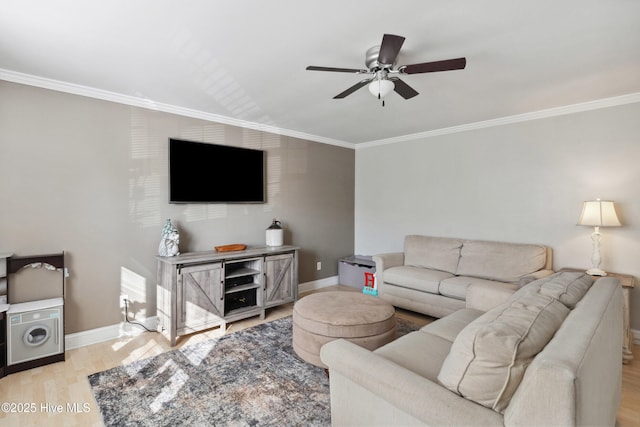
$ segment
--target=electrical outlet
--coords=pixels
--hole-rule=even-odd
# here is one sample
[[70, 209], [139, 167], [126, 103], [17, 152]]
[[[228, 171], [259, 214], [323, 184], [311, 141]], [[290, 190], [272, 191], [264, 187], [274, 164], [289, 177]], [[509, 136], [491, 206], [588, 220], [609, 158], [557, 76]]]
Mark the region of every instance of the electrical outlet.
[[321, 262], [322, 261], [317, 261], [317, 265], [316, 267], [318, 271], [320, 271], [322, 267]]
[[127, 294], [121, 294], [119, 300], [119, 304], [120, 308], [125, 308], [126, 301], [130, 300]]

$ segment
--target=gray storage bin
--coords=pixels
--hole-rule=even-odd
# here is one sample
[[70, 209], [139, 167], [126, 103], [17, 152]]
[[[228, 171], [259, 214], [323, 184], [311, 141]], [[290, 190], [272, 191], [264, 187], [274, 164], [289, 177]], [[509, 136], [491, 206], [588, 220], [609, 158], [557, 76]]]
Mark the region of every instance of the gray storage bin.
[[361, 289], [365, 286], [365, 273], [375, 273], [375, 262], [373, 262], [371, 256], [361, 256], [357, 255], [344, 258], [339, 260], [338, 272], [339, 274], [339, 284]]

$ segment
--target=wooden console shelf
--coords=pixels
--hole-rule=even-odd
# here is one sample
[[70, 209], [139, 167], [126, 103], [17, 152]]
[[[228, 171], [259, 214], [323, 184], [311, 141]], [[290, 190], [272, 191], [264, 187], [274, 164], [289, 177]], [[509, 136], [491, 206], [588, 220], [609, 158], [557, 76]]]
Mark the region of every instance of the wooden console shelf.
[[157, 306], [158, 330], [169, 339], [172, 346], [176, 344], [177, 337], [215, 327], [226, 328], [226, 323], [258, 315], [264, 318], [265, 309], [297, 300], [298, 286], [298, 246], [280, 246], [278, 247], [249, 247], [245, 250], [224, 252], [214, 251], [193, 252], [171, 257], [157, 257]]

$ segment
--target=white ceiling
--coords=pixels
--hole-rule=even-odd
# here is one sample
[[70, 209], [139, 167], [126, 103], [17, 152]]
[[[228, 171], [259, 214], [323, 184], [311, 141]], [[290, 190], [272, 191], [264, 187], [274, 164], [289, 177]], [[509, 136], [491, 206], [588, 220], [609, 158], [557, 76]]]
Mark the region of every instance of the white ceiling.
[[[97, 1], [63, 0], [0, 0], [0, 78], [149, 106], [158, 109], [260, 128], [313, 140], [348, 145], [385, 140], [621, 96], [640, 93], [640, 0], [482, 0], [311, 1], [291, 0], [119, 0]], [[380, 43], [384, 32], [407, 37], [397, 61], [398, 65], [467, 57], [465, 70], [402, 76], [420, 95], [407, 101], [394, 93], [388, 96], [385, 107], [364, 88], [339, 101], [331, 98], [364, 78], [355, 74], [305, 71], [307, 65], [364, 68], [365, 50]]]

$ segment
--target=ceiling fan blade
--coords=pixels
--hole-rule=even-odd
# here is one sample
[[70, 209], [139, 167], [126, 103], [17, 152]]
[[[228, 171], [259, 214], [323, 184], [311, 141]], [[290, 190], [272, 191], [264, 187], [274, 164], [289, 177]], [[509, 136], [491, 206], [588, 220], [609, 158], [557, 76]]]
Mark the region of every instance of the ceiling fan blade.
[[388, 34], [384, 34], [380, 48], [378, 58], [378, 64], [385, 64], [389, 65], [394, 64], [401, 47], [405, 40], [405, 38], [401, 36], [394, 35]]
[[453, 59], [431, 62], [402, 66], [399, 68], [400, 72], [407, 74], [411, 74], [435, 72], [464, 69], [466, 65], [466, 57]]
[[342, 99], [371, 82], [374, 78], [370, 79], [367, 79], [363, 80], [356, 84], [339, 94], [333, 97], [335, 98], [332, 99]]
[[396, 77], [393, 77], [388, 80], [394, 81], [394, 91], [405, 99], [409, 99], [419, 94], [419, 93], [402, 80]]
[[356, 69], [348, 68], [324, 67], [318, 66], [308, 66], [305, 70], [320, 71], [340, 72], [353, 73], [358, 73], [367, 72], [367, 70]]

